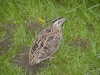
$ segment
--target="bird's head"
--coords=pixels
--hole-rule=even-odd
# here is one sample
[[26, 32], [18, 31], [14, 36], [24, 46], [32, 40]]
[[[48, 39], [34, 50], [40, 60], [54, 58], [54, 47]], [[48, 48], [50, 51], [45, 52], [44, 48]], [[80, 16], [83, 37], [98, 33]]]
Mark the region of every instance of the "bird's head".
[[59, 17], [61, 18], [57, 18], [52, 21], [52, 25], [54, 26], [58, 26], [57, 27], [62, 25], [65, 20], [65, 18]]

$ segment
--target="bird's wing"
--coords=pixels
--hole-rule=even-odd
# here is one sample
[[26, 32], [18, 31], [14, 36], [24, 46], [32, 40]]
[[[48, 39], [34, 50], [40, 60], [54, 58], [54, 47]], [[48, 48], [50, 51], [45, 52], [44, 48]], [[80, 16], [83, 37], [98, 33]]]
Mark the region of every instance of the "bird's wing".
[[[53, 36], [55, 35], [49, 35], [47, 36], [45, 41], [40, 42], [40, 45], [41, 47], [37, 49], [34, 53], [34, 57], [39, 59], [44, 60], [50, 57], [55, 53], [58, 48], [60, 43], [60, 38], [61, 40], [60, 36], [58, 37]], [[37, 57], [37, 55], [38, 55], [38, 56]]]
[[61, 40], [60, 36], [58, 39], [58, 37], [50, 36], [48, 38], [49, 41], [47, 41], [41, 50], [41, 56], [39, 58], [43, 60], [44, 60], [51, 57], [57, 50], [59, 46], [60, 42], [60, 38]]
[[37, 52], [41, 50], [41, 48], [43, 48], [45, 40], [46, 40], [47, 36], [49, 36], [51, 31], [51, 28], [49, 27], [45, 29], [39, 33], [35, 39], [34, 43], [29, 53], [29, 61], [31, 61], [34, 57]]
[[38, 36], [37, 36], [33, 46], [31, 50], [30, 51], [30, 55], [29, 53], [30, 56], [29, 57], [30, 61], [35, 59], [39, 59], [44, 60], [50, 57], [55, 53], [59, 46], [61, 38], [60, 33], [58, 33], [58, 35], [55, 33], [51, 33], [52, 29], [51, 31], [51, 27], [50, 29], [49, 27], [44, 30], [45, 31], [40, 32]]

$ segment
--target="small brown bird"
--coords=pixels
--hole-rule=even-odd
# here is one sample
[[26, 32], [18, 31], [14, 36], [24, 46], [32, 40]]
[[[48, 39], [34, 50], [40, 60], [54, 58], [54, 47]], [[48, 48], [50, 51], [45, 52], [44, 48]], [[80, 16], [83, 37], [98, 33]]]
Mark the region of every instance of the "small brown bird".
[[40, 32], [35, 39], [34, 43], [29, 53], [29, 64], [32, 65], [40, 63], [42, 61], [52, 57], [52, 56], [57, 50], [60, 44], [60, 42], [62, 38], [62, 33], [61, 26], [65, 20], [65, 18], [57, 18], [52, 21], [52, 25], [51, 25]]

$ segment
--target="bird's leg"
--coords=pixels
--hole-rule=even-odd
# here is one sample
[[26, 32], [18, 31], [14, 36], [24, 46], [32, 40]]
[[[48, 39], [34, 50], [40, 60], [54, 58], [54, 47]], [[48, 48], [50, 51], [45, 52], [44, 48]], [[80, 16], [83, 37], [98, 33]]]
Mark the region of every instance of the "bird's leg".
[[56, 57], [52, 57], [52, 55], [49, 59], [50, 61]]
[[16, 62], [22, 62], [20, 61], [16, 59], [17, 60], [12, 60]]

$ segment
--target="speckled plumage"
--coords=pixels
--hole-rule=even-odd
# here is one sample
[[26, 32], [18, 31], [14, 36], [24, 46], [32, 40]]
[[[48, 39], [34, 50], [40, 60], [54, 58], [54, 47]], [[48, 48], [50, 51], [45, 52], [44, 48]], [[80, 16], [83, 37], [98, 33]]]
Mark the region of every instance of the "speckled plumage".
[[57, 50], [60, 44], [61, 39], [62, 37], [62, 33], [61, 26], [65, 20], [65, 18], [58, 18], [54, 20], [53, 19], [52, 25], [51, 25], [40, 32], [35, 39], [34, 43], [29, 53], [29, 64], [32, 65], [40, 63], [40, 62], [49, 58], [52, 57], [52, 56]]

